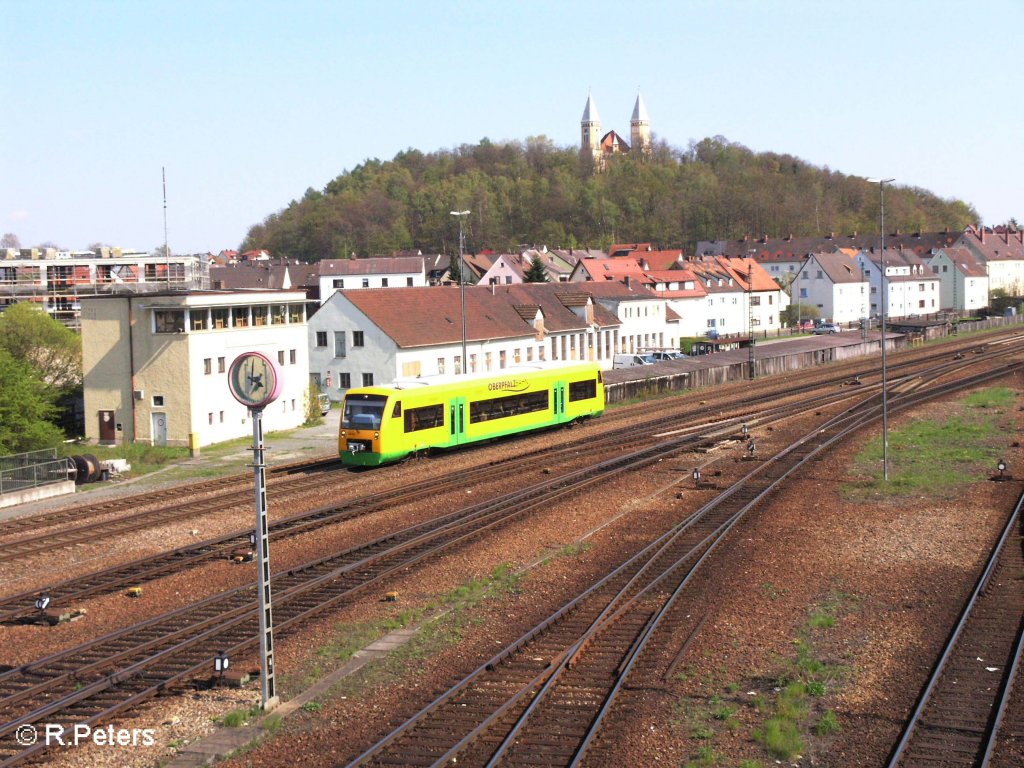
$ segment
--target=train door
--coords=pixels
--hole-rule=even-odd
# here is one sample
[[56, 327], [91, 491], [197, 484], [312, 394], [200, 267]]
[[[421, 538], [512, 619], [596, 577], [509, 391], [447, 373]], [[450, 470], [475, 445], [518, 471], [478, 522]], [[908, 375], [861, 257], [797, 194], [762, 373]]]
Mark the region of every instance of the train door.
[[558, 381], [553, 385], [553, 397], [554, 401], [553, 405], [554, 417], [554, 422], [559, 423], [565, 420], [566, 406], [565, 408], [566, 386], [565, 382]]
[[468, 417], [466, 397], [456, 397], [449, 400], [449, 425], [450, 445], [458, 445], [466, 442], [466, 425]]

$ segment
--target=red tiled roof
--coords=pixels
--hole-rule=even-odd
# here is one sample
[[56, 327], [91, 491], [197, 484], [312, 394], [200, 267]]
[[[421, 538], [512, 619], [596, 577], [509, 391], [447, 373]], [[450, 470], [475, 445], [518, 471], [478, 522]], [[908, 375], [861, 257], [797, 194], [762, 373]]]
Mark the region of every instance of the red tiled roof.
[[[568, 308], [561, 297], [568, 294], [570, 303], [577, 301], [573, 297], [590, 293], [589, 286], [582, 290], [581, 284], [525, 283], [505, 286], [468, 286], [465, 290], [467, 338], [474, 341], [532, 336], [535, 332], [532, 324], [536, 309], [524, 316], [525, 307], [539, 308], [544, 317], [544, 326], [549, 333], [586, 329], [587, 321]], [[401, 347], [414, 347], [456, 342], [462, 339], [460, 291], [455, 286], [342, 290], [328, 301], [338, 301], [338, 295], [349, 301]], [[601, 328], [620, 325], [616, 316], [594, 301], [593, 319]], [[620, 285], [624, 298], [639, 298]]]
[[319, 275], [330, 276], [411, 273], [419, 273], [424, 271], [424, 257], [373, 257], [375, 258], [357, 259], [322, 260], [319, 263]]

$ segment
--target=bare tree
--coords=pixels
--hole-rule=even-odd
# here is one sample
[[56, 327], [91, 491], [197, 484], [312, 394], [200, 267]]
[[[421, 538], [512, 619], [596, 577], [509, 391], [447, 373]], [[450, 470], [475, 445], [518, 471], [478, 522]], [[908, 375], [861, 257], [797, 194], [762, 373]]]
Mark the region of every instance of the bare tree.
[[0, 248], [11, 248], [20, 249], [21, 247], [20, 241], [16, 234], [12, 233], [5, 233], [0, 239]]

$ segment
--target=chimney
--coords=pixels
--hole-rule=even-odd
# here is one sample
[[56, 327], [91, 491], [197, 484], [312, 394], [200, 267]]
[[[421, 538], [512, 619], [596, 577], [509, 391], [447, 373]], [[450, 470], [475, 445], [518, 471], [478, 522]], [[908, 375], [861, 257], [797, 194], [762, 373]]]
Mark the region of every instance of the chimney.
[[631, 288], [631, 278], [628, 274], [624, 278], [624, 284], [625, 284], [627, 288]]
[[985, 243], [985, 228], [986, 227], [982, 226], [979, 233], [981, 245]]

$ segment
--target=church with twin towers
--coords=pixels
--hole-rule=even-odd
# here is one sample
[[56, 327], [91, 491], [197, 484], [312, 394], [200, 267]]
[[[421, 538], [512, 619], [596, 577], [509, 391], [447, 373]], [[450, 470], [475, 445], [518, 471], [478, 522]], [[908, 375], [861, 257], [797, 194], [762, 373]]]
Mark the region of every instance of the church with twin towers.
[[638, 93], [630, 122], [630, 142], [628, 143], [613, 130], [602, 135], [600, 117], [592, 94], [588, 96], [581, 122], [581, 153], [591, 155], [598, 169], [602, 169], [609, 155], [637, 152], [647, 156], [651, 151], [651, 132], [649, 118], [642, 96]]

